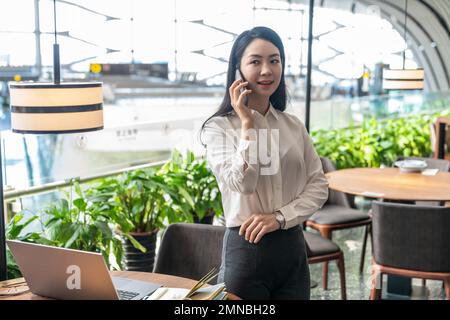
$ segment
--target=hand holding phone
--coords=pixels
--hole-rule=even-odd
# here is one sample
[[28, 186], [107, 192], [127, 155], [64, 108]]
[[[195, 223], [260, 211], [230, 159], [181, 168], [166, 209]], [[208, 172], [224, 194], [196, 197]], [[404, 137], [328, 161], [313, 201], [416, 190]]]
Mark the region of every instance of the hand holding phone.
[[[236, 68], [235, 73], [235, 80], [229, 88], [229, 92], [231, 100], [231, 104], [233, 108], [242, 122], [249, 124], [253, 122], [251, 111], [248, 105], [248, 96], [253, 91], [243, 86], [246, 81], [243, 77], [239, 69], [240, 68]], [[239, 88], [239, 90], [235, 89]]]
[[[235, 74], [235, 80], [239, 80], [244, 81], [244, 80], [239, 69], [240, 68], [237, 68]], [[244, 103], [247, 107], [248, 101], [248, 96], [246, 96], [244, 100]], [[246, 89], [247, 91], [247, 87], [242, 87], [240, 90], [241, 95]]]

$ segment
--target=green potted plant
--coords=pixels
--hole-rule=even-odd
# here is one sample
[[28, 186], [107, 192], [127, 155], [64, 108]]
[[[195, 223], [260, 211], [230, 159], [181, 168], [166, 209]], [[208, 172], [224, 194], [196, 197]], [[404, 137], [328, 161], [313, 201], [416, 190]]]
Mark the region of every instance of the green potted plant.
[[[16, 240], [28, 242], [41, 243], [47, 243], [46, 239], [42, 238], [39, 232], [28, 232], [24, 233], [24, 229], [39, 218], [38, 216], [32, 216], [27, 219], [23, 213], [18, 213], [14, 215], [7, 225], [5, 231], [6, 239], [11, 240]], [[7, 275], [8, 279], [12, 279], [22, 277], [22, 275], [9, 249], [7, 247]]]
[[108, 267], [114, 269], [121, 269], [122, 248], [120, 244], [120, 239], [112, 230], [113, 226], [112, 221], [106, 212], [99, 210], [98, 206], [94, 205], [89, 196], [89, 189], [83, 192], [78, 183], [75, 182], [73, 188], [76, 196], [72, 197], [72, 192], [63, 192], [65, 196], [49, 206], [42, 211], [41, 218], [43, 229], [42, 236], [56, 246], [94, 252], [101, 252]]
[[348, 128], [329, 130], [320, 129], [311, 133], [317, 151], [319, 155], [330, 159], [336, 164], [338, 169], [357, 167], [380, 167], [381, 165], [390, 166], [395, 161], [398, 156], [411, 156], [426, 157], [430, 156], [431, 152], [430, 124], [434, 122], [435, 118], [449, 113], [448, 110], [433, 114], [422, 114], [395, 119], [377, 120], [374, 118], [364, 120], [360, 126], [352, 126]]
[[155, 170], [151, 169], [142, 169], [124, 173], [116, 177], [102, 179], [99, 184], [91, 189], [90, 198], [98, 210], [109, 216], [116, 226], [116, 232], [121, 236], [124, 266], [126, 270], [152, 272], [154, 262], [157, 233], [163, 227], [167, 217], [171, 215], [171, 207], [166, 203], [165, 195], [172, 192], [165, 186], [163, 178], [156, 174]]
[[[64, 192], [65, 196], [52, 203], [48, 206], [38, 213], [31, 213], [30, 217], [25, 218], [25, 212], [18, 213], [12, 217], [6, 228], [6, 235], [7, 239], [14, 239], [22, 241], [81, 250], [87, 251], [98, 252], [102, 254], [108, 267], [115, 269], [121, 269], [122, 248], [119, 237], [112, 232], [112, 227], [110, 218], [90, 202], [85, 192], [82, 191], [78, 183], [75, 182], [72, 187], [74, 192], [74, 197], [72, 197], [72, 193]], [[8, 277], [12, 278], [21, 277], [20, 271], [15, 263], [12, 254], [8, 251]], [[33, 222], [39, 222], [39, 227], [28, 228], [33, 231], [26, 230]]]
[[212, 224], [214, 216], [220, 217], [223, 213], [221, 199], [221, 195], [215, 177], [208, 168], [205, 159], [197, 159], [192, 151], [187, 151], [185, 157], [177, 150], [173, 150], [171, 158], [159, 171], [159, 174], [164, 177], [165, 184], [172, 189], [171, 200], [171, 206], [177, 214], [177, 219], [188, 222], [203, 223]]

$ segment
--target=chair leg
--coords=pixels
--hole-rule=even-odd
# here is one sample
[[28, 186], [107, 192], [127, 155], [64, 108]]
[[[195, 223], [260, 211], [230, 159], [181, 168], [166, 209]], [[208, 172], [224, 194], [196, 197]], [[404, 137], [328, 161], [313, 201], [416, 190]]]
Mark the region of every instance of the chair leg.
[[365, 227], [363, 243], [362, 248], [360, 264], [359, 269], [360, 274], [362, 274], [364, 270], [364, 264], [366, 248], [367, 244], [367, 240], [369, 232], [369, 225], [366, 225]]
[[[328, 290], [328, 261], [324, 262], [323, 261], [322, 276], [322, 285], [324, 290]], [[319, 231], [322, 237], [326, 238], [330, 240], [332, 239], [332, 233], [330, 229], [326, 228], [321, 228]]]
[[446, 298], [448, 300], [450, 300], [450, 279], [446, 279], [445, 281], [444, 279], [444, 283]]
[[344, 256], [342, 252], [341, 253], [339, 259], [337, 260], [337, 264], [339, 272], [341, 289], [341, 298], [342, 300], [346, 300], [347, 299], [346, 292], [346, 284], [345, 267]]
[[322, 266], [322, 286], [324, 290], [328, 290], [328, 262], [324, 262]]
[[380, 300], [382, 296], [382, 274], [378, 269], [377, 267], [373, 266], [372, 269], [372, 279], [370, 296], [370, 300]]
[[423, 287], [426, 286], [426, 279], [422, 279], [422, 285]]

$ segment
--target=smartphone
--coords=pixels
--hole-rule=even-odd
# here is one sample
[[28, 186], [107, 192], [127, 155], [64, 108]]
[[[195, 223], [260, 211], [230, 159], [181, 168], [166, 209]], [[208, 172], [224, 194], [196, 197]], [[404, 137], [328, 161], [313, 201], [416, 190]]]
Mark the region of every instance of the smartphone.
[[[245, 81], [242, 76], [240, 71], [239, 68], [236, 68], [235, 76], [235, 80], [240, 80]], [[247, 88], [248, 87], [244, 87], [240, 89], [240, 93], [242, 94]], [[248, 101], [248, 96], [246, 96], [244, 100], [244, 104], [247, 105]]]

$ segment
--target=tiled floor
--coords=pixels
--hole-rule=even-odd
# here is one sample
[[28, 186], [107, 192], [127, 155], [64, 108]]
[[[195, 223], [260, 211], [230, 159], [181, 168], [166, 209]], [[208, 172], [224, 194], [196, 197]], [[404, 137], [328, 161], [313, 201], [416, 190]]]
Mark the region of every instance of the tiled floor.
[[[345, 230], [341, 230], [333, 232], [333, 239], [340, 247], [344, 251], [346, 272], [347, 292], [347, 298], [354, 300], [365, 300], [369, 298], [370, 288], [370, 271], [371, 249], [369, 244], [367, 249], [365, 263], [364, 273], [360, 276], [359, 271], [359, 264], [363, 237], [364, 227]], [[318, 300], [341, 300], [339, 276], [338, 270], [335, 261], [329, 264], [328, 290], [322, 290], [322, 264], [315, 264], [310, 266], [311, 279], [318, 283], [317, 287], [311, 289], [311, 299]], [[383, 299], [445, 299], [445, 294], [441, 281], [437, 281], [427, 280], [426, 287], [422, 287], [422, 279], [413, 279], [413, 292], [411, 297], [407, 297], [387, 294], [384, 289], [383, 295]], [[383, 289], [387, 288], [384, 281]]]

